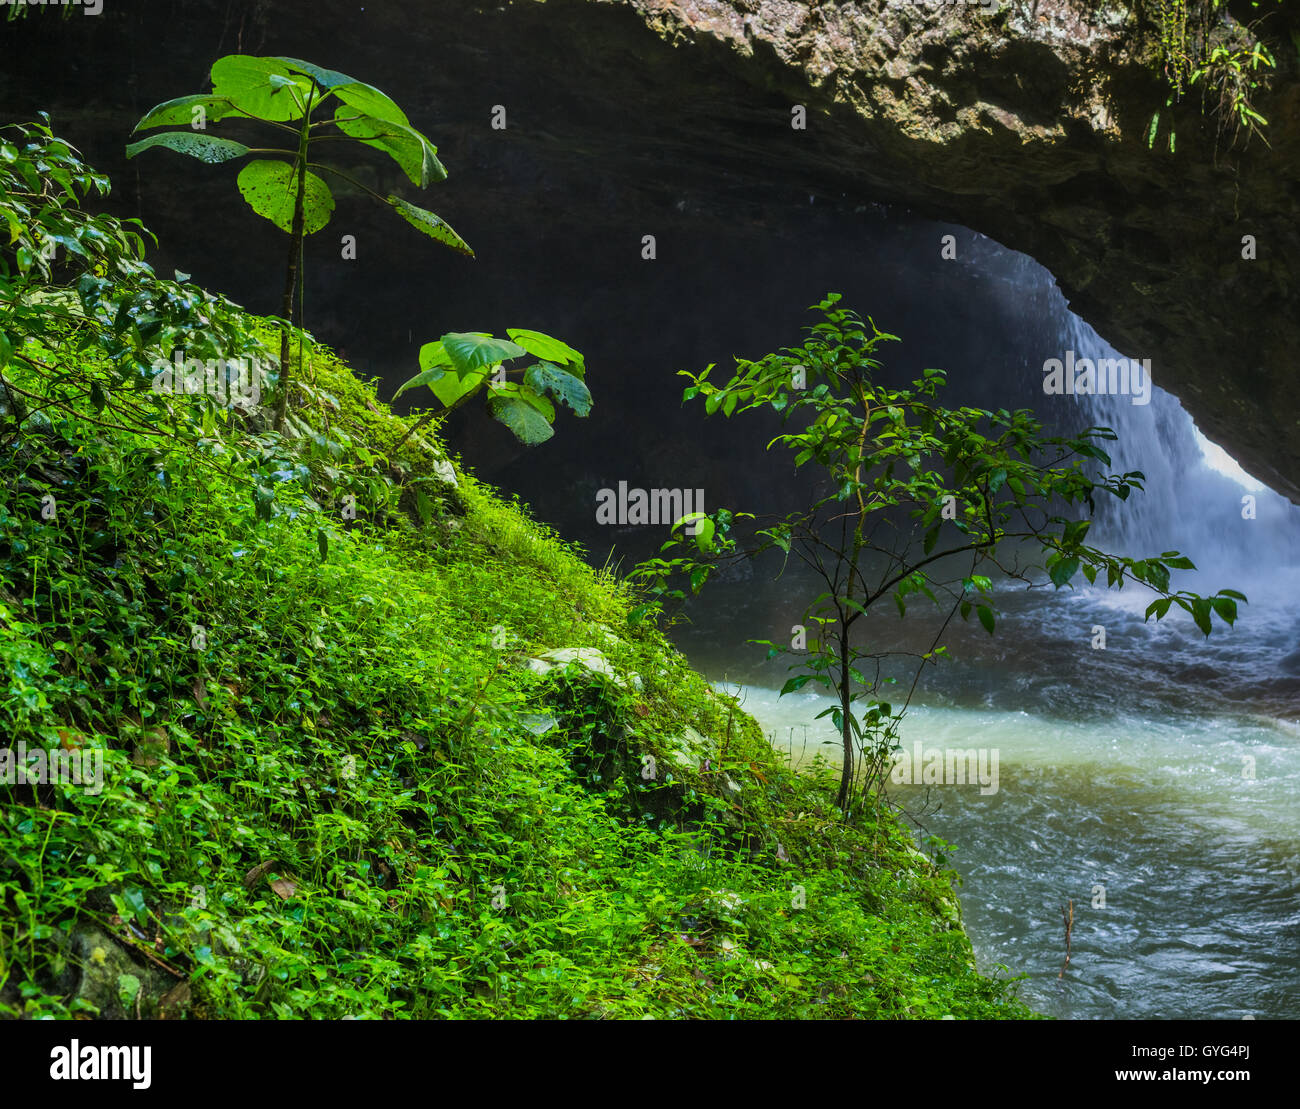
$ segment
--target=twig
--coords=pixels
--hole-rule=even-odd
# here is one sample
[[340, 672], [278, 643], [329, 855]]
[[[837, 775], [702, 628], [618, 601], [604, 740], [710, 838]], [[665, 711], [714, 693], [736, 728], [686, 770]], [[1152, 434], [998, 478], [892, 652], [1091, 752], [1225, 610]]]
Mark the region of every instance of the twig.
[[1072, 931], [1074, 920], [1073, 900], [1071, 899], [1063, 910], [1063, 919], [1065, 927], [1066, 954], [1064, 963], [1058, 976], [1058, 980], [1063, 978], [1065, 971], [1070, 963]]
[[128, 932], [114, 933], [114, 937], [156, 965], [170, 973], [174, 976], [183, 980], [188, 978], [188, 974], [180, 970], [151, 952], [147, 947], [140, 943]]

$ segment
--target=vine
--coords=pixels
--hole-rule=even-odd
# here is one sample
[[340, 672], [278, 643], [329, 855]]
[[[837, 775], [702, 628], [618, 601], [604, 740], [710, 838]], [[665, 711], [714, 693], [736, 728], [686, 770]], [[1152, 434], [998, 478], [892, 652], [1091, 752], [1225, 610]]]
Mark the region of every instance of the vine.
[[1164, 73], [1176, 97], [1181, 98], [1193, 69], [1192, 45], [1188, 37], [1188, 20], [1186, 0], [1159, 0], [1161, 39], [1161, 56]]
[[[1227, 137], [1229, 149], [1244, 135], [1246, 143], [1254, 134], [1267, 144], [1262, 131], [1269, 121], [1254, 107], [1259, 93], [1267, 87], [1270, 71], [1276, 68], [1276, 60], [1269, 47], [1254, 34], [1258, 21], [1246, 28], [1228, 13], [1228, 0], [1156, 0], [1160, 38], [1157, 62], [1170, 88], [1165, 107], [1172, 108], [1191, 89], [1200, 88], [1202, 113], [1216, 117], [1218, 138]], [[1160, 110], [1152, 115], [1147, 137], [1147, 147], [1153, 147], [1160, 128]], [[1257, 10], [1265, 3], [1280, 5], [1284, 0], [1251, 0], [1251, 7]], [[1171, 126], [1167, 138], [1170, 153], [1175, 150], [1175, 132]]]

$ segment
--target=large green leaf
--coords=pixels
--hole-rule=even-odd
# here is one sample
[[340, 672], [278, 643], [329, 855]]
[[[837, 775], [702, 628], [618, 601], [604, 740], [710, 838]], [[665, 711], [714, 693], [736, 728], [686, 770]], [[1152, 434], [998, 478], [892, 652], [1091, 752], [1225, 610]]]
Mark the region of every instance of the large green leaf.
[[555, 435], [552, 426], [542, 413], [518, 395], [493, 395], [488, 401], [488, 410], [493, 417], [508, 427], [520, 442], [530, 446], [544, 442]]
[[278, 58], [241, 55], [229, 55], [219, 59], [212, 67], [213, 96], [227, 99], [244, 112], [263, 120], [284, 122], [302, 119], [303, 107], [312, 91], [314, 82], [308, 77], [293, 73], [285, 63]]
[[446, 333], [440, 340], [456, 371], [462, 375], [483, 366], [493, 365], [507, 359], [511, 359], [526, 353], [521, 347], [510, 341], [497, 338], [485, 333]]
[[153, 135], [126, 147], [126, 155], [130, 159], [150, 147], [163, 146], [211, 164], [223, 162], [248, 154], [249, 148], [237, 142], [192, 131], [166, 132]]
[[[476, 372], [472, 372], [462, 377], [454, 373], [444, 371], [442, 376], [428, 382], [427, 383], [432, 392], [445, 407], [449, 408], [478, 389], [487, 377], [488, 370], [484, 368]], [[430, 370], [428, 374], [435, 374], [437, 370]]]
[[584, 382], [571, 373], [549, 362], [542, 361], [531, 366], [525, 371], [524, 384], [537, 392], [551, 395], [571, 409], [578, 417], [588, 416], [592, 406], [591, 394]]
[[386, 200], [406, 221], [424, 233], [460, 252], [473, 258], [474, 252], [469, 246], [448, 224], [435, 214], [410, 203], [394, 195], [389, 195]]
[[525, 349], [530, 354], [553, 363], [569, 363], [578, 367], [570, 372], [583, 376], [584, 358], [578, 351], [559, 340], [540, 332], [523, 329], [507, 329], [507, 335]]
[[[238, 176], [237, 183], [242, 195], [254, 210], [288, 233], [292, 231], [298, 179], [294, 168], [290, 163], [266, 159], [260, 159], [247, 164]], [[312, 234], [328, 224], [334, 208], [334, 200], [326, 182], [308, 171], [304, 195], [304, 234]]]
[[346, 105], [340, 105], [335, 111], [335, 119], [340, 131], [369, 146], [383, 151], [393, 158], [413, 183], [424, 189], [433, 180], [444, 180], [448, 174], [436, 156], [436, 148], [418, 131], [406, 124], [365, 115], [355, 118], [355, 112]]
[[169, 100], [154, 107], [135, 125], [135, 131], [161, 126], [179, 124], [190, 125], [193, 120], [193, 109], [197, 106], [202, 107], [207, 121], [215, 122], [232, 115], [239, 116], [244, 115], [227, 98], [204, 94], [194, 94]]

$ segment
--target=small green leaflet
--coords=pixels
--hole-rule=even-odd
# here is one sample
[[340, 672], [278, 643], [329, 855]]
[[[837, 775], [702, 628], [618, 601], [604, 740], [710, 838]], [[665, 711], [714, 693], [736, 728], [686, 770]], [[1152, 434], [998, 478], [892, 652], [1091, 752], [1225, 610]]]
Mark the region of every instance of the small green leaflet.
[[1209, 598], [1210, 604], [1221, 619], [1230, 625], [1234, 623], [1237, 616], [1237, 609], [1235, 601], [1228, 597], [1222, 595]]
[[1059, 588], [1067, 584], [1079, 568], [1079, 559], [1062, 557], [1049, 568], [1049, 576], [1054, 585]]
[[1158, 620], [1164, 617], [1172, 603], [1173, 599], [1167, 597], [1158, 599], [1150, 604], [1145, 611], [1145, 619], [1149, 620], [1152, 615], [1156, 616]]

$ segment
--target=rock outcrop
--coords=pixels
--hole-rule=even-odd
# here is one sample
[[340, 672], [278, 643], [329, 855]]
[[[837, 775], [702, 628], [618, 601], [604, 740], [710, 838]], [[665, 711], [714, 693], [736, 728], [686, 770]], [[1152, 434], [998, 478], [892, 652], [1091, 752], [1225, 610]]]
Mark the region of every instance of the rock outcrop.
[[[790, 0], [628, 0], [652, 30], [683, 52], [704, 54], [745, 81], [809, 108], [808, 158], [825, 178], [852, 181], [861, 192], [970, 226], [1036, 258], [1052, 271], [1074, 308], [1112, 344], [1134, 357], [1152, 357], [1155, 381], [1180, 397], [1201, 428], [1257, 477], [1300, 500], [1300, 411], [1293, 385], [1300, 334], [1293, 270], [1300, 255], [1297, 180], [1300, 170], [1300, 89], [1284, 11], [1271, 12], [1264, 24], [1277, 56], [1277, 72], [1257, 106], [1269, 122], [1262, 135], [1228, 150], [1221, 120], [1202, 116], [1199, 93], [1172, 110], [1164, 107], [1168, 89], [1155, 69], [1157, 7], [1069, 0], [1022, 0], [973, 6], [958, 0], [854, 0], [845, 4]], [[1228, 16], [1219, 34], [1249, 37]], [[1243, 236], [1253, 236], [1255, 259], [1243, 258]], [[1154, 145], [1147, 145], [1154, 112], [1161, 111]]]

